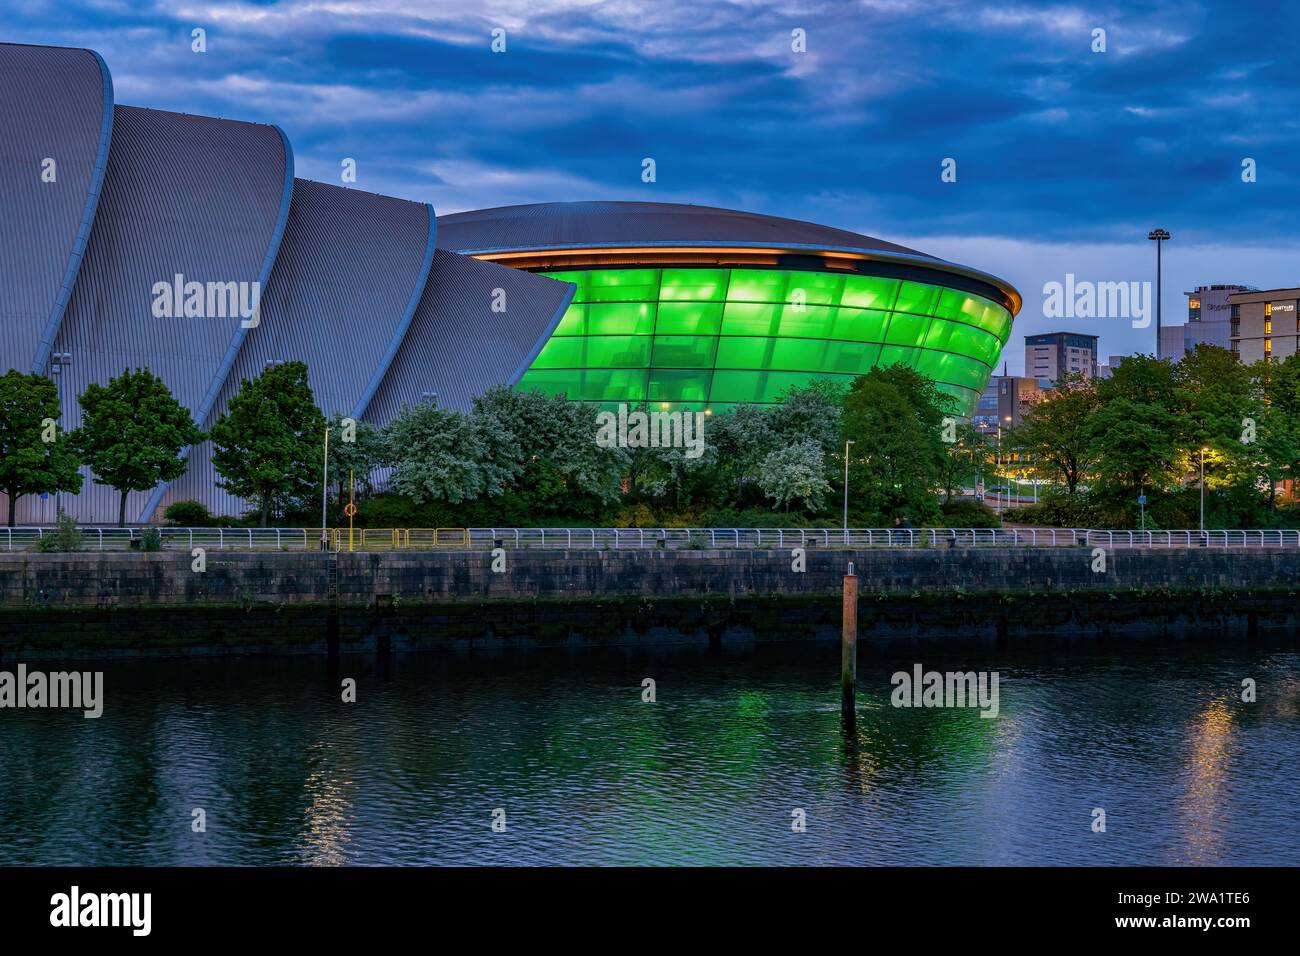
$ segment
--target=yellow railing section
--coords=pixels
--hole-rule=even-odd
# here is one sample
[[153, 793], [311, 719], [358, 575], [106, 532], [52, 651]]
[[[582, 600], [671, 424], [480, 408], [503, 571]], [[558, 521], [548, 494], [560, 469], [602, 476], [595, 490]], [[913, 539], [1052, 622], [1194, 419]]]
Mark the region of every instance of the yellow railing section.
[[[325, 530], [329, 549], [336, 551], [372, 551], [427, 550], [447, 548], [469, 548], [471, 541], [469, 528], [331, 528]], [[306, 529], [308, 539], [313, 542], [320, 543], [322, 529]]]

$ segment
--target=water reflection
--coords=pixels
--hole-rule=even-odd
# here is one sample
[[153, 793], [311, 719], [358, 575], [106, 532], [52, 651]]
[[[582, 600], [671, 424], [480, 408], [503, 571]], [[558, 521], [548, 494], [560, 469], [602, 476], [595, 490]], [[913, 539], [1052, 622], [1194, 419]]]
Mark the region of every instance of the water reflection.
[[[1290, 770], [1300, 756], [1296, 706], [1300, 661], [1290, 641], [1233, 645], [1216, 642], [1095, 648], [969, 644], [873, 647], [860, 664], [857, 718], [850, 730], [839, 719], [838, 646], [821, 644], [690, 650], [396, 655], [387, 662], [345, 656], [334, 672], [324, 658], [107, 663], [105, 717], [31, 711], [0, 713], [0, 863], [436, 864], [440, 863], [931, 864], [1300, 863], [1300, 839], [1277, 819], [1300, 802], [1300, 784]], [[889, 703], [891, 673], [919, 661], [938, 670], [999, 670], [1002, 716], [983, 720], [976, 710], [895, 709]], [[1266, 674], [1268, 691], [1255, 706], [1226, 693], [1247, 673]], [[358, 680], [358, 703], [339, 702], [339, 676]], [[1108, 832], [1090, 832], [1093, 807], [1107, 808]], [[643, 703], [640, 682], [649, 675], [657, 681], [657, 702]], [[195, 806], [207, 813], [207, 833], [189, 829]], [[496, 807], [507, 812], [506, 832], [491, 830]], [[794, 809], [805, 811], [806, 831], [790, 828]]]

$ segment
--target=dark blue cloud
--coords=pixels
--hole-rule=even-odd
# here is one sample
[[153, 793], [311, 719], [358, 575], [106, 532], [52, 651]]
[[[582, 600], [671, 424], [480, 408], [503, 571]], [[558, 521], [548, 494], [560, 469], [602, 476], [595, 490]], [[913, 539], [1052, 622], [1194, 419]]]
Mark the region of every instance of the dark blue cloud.
[[[1158, 221], [1187, 239], [1289, 240], [1300, 183], [1300, 94], [1286, 37], [1296, 35], [1300, 20], [1292, 5], [1173, 1], [1088, 7], [927, 2], [868, 3], [814, 2], [797, 14], [754, 3], [657, 2], [643, 7], [498, 0], [483, 12], [429, 11], [427, 3], [379, 2], [372, 13], [329, 14], [290, 0], [208, 4], [210, 23], [182, 21], [167, 4], [62, 2], [17, 4], [0, 27], [4, 39], [92, 46], [106, 55], [124, 102], [279, 123], [294, 140], [301, 171], [328, 177], [345, 155], [358, 158], [363, 185], [453, 208], [494, 203], [611, 197], [668, 199], [735, 205], [889, 235], [993, 235], [1069, 242], [1126, 240], [1139, 225]], [[209, 30], [209, 52], [191, 54], [188, 35], [195, 25]], [[650, 155], [658, 163], [659, 183], [640, 183], [640, 161]], [[490, 30], [507, 27], [508, 53], [490, 52]], [[790, 52], [790, 30], [807, 30], [808, 54]], [[939, 181], [944, 157], [958, 160], [957, 184]], [[1244, 157], [1258, 162], [1259, 182], [1240, 182]], [[1107, 53], [1091, 52], [1092, 28], [1107, 29]]]

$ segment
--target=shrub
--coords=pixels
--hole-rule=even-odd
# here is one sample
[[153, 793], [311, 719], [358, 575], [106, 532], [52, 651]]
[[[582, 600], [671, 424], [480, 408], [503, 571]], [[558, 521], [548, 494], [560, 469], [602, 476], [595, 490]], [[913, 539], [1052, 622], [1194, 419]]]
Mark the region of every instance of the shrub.
[[50, 553], [57, 552], [75, 552], [83, 549], [85, 541], [85, 535], [77, 526], [76, 519], [66, 514], [60, 514], [56, 529], [40, 538], [37, 547], [40, 552]]
[[1105, 527], [1097, 503], [1085, 492], [1072, 494], [1053, 491], [1044, 494], [1039, 503], [1018, 507], [1012, 510], [1011, 517], [1015, 524], [1065, 528]]
[[213, 516], [205, 506], [200, 502], [192, 500], [181, 500], [173, 503], [167, 507], [164, 513], [165, 519], [176, 525], [184, 527], [214, 527], [216, 523]]
[[160, 530], [156, 527], [149, 527], [144, 530], [140, 538], [140, 550], [150, 552], [154, 552], [162, 550], [162, 536]]
[[941, 504], [941, 512], [946, 526], [956, 528], [997, 528], [1002, 525], [998, 514], [981, 502], [967, 499], [955, 499]]
[[621, 509], [615, 518], [614, 526], [618, 528], [652, 528], [660, 526], [652, 510], [646, 504], [637, 504]]

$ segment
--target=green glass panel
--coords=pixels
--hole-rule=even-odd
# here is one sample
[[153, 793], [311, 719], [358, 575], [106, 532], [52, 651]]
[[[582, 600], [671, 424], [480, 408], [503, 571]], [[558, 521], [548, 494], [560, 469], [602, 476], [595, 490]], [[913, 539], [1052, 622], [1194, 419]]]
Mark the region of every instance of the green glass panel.
[[899, 288], [900, 280], [855, 275], [846, 277], [840, 301], [841, 306], [892, 310]]
[[904, 345], [919, 345], [925, 340], [928, 328], [932, 320], [929, 317], [897, 312], [890, 317], [885, 337], [885, 343]]
[[651, 365], [655, 367], [682, 368], [712, 368], [714, 363], [714, 355], [718, 338], [711, 336], [663, 335], [655, 337]]
[[715, 374], [710, 399], [715, 409], [722, 403], [769, 403], [777, 401], [780, 396], [792, 388], [803, 388], [815, 379], [824, 378], [852, 381], [852, 376], [790, 371], [764, 371], [752, 372], [719, 369]]
[[663, 301], [681, 300], [694, 301], [722, 301], [726, 293], [728, 269], [663, 269], [659, 297]]
[[788, 274], [779, 270], [749, 269], [732, 269], [726, 299], [730, 302], [786, 302], [786, 290], [788, 282]]
[[648, 385], [648, 399], [652, 402], [660, 402], [707, 401], [711, 379], [714, 373], [710, 370], [694, 370], [654, 369], [649, 372]]
[[727, 338], [720, 340], [718, 367], [793, 370], [832, 374], [837, 373], [862, 374], [871, 369], [877, 361], [880, 349], [879, 344], [808, 339], [772, 338]]
[[[806, 353], [805, 358], [811, 356], [817, 358], [817, 364], [794, 366], [805, 369], [830, 373], [846, 373], [856, 375], [864, 374], [874, 366], [878, 359], [881, 346], [874, 343], [846, 342], [825, 342], [821, 344], [821, 354]], [[778, 350], [778, 361], [781, 366], [786, 364], [784, 351]], [[791, 342], [791, 345], [804, 344]]]
[[572, 400], [625, 402], [644, 401], [646, 370], [568, 370], [560, 371], [531, 369], [523, 375], [517, 388], [524, 391], [539, 390], [549, 394], [564, 394]]
[[973, 414], [978, 406], [979, 392], [959, 386], [941, 382], [936, 384], [936, 388], [940, 393], [951, 396], [956, 399], [956, 405], [950, 409], [954, 414], [969, 416]]
[[687, 302], [667, 302], [659, 304], [655, 330], [660, 333], [706, 334], [711, 335], [718, 334], [722, 321], [723, 307], [722, 303]]
[[1005, 344], [1009, 336], [1011, 324], [1011, 318], [1009, 312], [1001, 306], [983, 297], [945, 288], [942, 298], [938, 314], [977, 326], [995, 335]]
[[592, 270], [585, 288], [580, 287], [579, 291], [583, 293], [585, 302], [636, 301], [653, 301], [658, 297], [659, 269], [616, 269], [612, 270]]
[[973, 389], [981, 387], [981, 383], [985, 383], [989, 374], [988, 367], [973, 359], [951, 354], [926, 350], [922, 350], [916, 368], [921, 374], [937, 381], [966, 386]]
[[774, 335], [780, 332], [780, 314], [781, 306], [728, 302], [725, 307], [722, 326], [722, 335]]
[[772, 366], [773, 350], [778, 339], [767, 337], [722, 337], [718, 343], [716, 362], [717, 368], [742, 369], [760, 369]]
[[791, 272], [789, 276], [784, 301], [793, 303], [798, 301], [801, 292], [804, 305], [839, 305], [845, 278], [843, 274], [812, 272]]
[[834, 311], [834, 323], [829, 337], [842, 340], [878, 343], [883, 341], [890, 315], [886, 312], [872, 309], [841, 308]]
[[941, 291], [940, 287], [916, 282], [904, 281], [901, 285], [895, 309], [901, 311], [929, 315], [933, 314]]
[[722, 326], [722, 335], [777, 335], [790, 337], [821, 338], [867, 341], [880, 341], [885, 327], [887, 314], [879, 311], [808, 305], [801, 308], [794, 305], [770, 305], [728, 302], [725, 309]]
[[580, 302], [585, 301], [585, 290], [588, 285], [590, 277], [593, 273], [586, 270], [575, 270], [571, 271], [543, 272], [540, 275], [560, 281], [573, 283], [577, 287], [573, 302]]
[[996, 360], [1003, 344], [990, 333], [972, 326], [943, 319], [935, 319], [931, 324], [924, 345], [929, 348], [947, 351], [975, 357], [991, 366]]
[[909, 367], [914, 367], [920, 349], [891, 345], [882, 346], [878, 364], [881, 368], [899, 364]]
[[575, 336], [571, 337], [553, 337], [546, 343], [533, 363], [533, 368], [569, 368], [573, 369], [594, 368], [646, 367], [649, 363], [651, 337], [646, 336]]
[[555, 336], [601, 334], [652, 334], [655, 324], [655, 303], [603, 303], [588, 305], [571, 305], [554, 332]]

